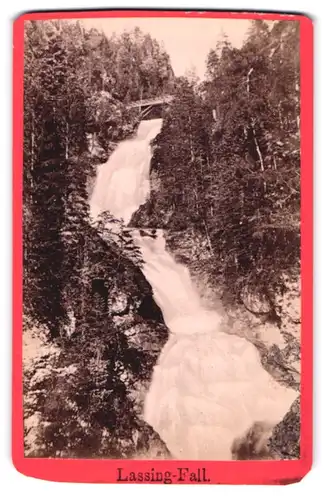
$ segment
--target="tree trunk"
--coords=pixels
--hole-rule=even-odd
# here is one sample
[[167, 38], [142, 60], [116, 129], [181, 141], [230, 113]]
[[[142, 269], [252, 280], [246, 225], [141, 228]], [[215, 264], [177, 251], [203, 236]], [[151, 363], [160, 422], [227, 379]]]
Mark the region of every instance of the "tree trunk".
[[195, 160], [194, 150], [193, 145], [192, 137], [191, 124], [191, 117], [189, 116], [188, 120], [190, 128], [189, 133], [190, 153], [191, 151], [191, 161], [194, 162]]
[[66, 120], [66, 124], [65, 141], [65, 159], [67, 160], [69, 157], [69, 125], [67, 121]]
[[213, 250], [211, 241], [208, 230], [207, 225], [205, 220], [203, 221], [204, 225], [206, 234], [206, 237], [208, 245], [211, 255], [212, 257], [213, 253]]
[[35, 162], [35, 152], [34, 154], [35, 148], [35, 120], [34, 109], [32, 112], [32, 120], [31, 129], [32, 127], [31, 134], [31, 154], [30, 173], [31, 173], [30, 178], [30, 197], [32, 201], [32, 194], [34, 186], [33, 177], [33, 173]]
[[[264, 166], [262, 154], [257, 140], [254, 121], [252, 118], [251, 122], [251, 126], [253, 134], [254, 142], [256, 150], [257, 153], [259, 158], [261, 171], [263, 172], [264, 170]], [[250, 88], [250, 77], [253, 71], [253, 66], [249, 71], [247, 75], [247, 90], [248, 96], [249, 98]], [[266, 186], [264, 182], [264, 190], [266, 190]], [[243, 133], [246, 133], [245, 129]]]
[[273, 160], [274, 166], [274, 170], [277, 170], [277, 166], [276, 161], [275, 154], [273, 154]]
[[253, 71], [253, 68], [251, 68], [248, 73], [247, 76], [247, 92], [249, 95], [250, 91], [250, 77]]
[[260, 148], [257, 140], [255, 131], [254, 127], [252, 127], [254, 139], [254, 141], [257, 153], [259, 158], [260, 164], [260, 168], [263, 173], [264, 170], [264, 166], [262, 154], [260, 150]]
[[[261, 172], [264, 172], [264, 164], [262, 154], [258, 143], [254, 126], [254, 124], [252, 121], [252, 128], [254, 140], [255, 147], [259, 158], [260, 164], [260, 168]], [[267, 182], [263, 181], [263, 189], [265, 194], [266, 192], [266, 187], [267, 189], [266, 183]]]

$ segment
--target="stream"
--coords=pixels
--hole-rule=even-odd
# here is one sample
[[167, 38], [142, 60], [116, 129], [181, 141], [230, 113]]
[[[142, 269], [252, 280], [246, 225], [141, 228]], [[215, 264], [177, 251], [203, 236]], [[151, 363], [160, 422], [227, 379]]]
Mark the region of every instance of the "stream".
[[[222, 317], [214, 310], [209, 310], [201, 300], [187, 267], [177, 262], [167, 250], [163, 230], [157, 229], [155, 237], [141, 235], [137, 229], [132, 231], [135, 244], [140, 248], [144, 262], [142, 272], [152, 288], [154, 299], [161, 310], [170, 334], [156, 365], [144, 406], [144, 420], [155, 429], [165, 443], [175, 459], [198, 460], [233, 460], [232, 448], [235, 441], [243, 437], [256, 422], [264, 422], [264, 434], [268, 435], [283, 418], [298, 395], [296, 391], [278, 384], [262, 366], [258, 351], [247, 339], [221, 332]], [[102, 212], [107, 211], [127, 225], [135, 212], [146, 202], [150, 194], [151, 141], [160, 133], [162, 119], [141, 121], [135, 137], [121, 142], [105, 164], [99, 166], [90, 202], [91, 219], [96, 219]]]

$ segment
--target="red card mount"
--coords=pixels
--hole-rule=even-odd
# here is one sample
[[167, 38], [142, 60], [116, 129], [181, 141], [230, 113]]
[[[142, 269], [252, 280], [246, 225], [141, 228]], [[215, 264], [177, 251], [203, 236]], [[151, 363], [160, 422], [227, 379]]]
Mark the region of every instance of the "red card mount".
[[[252, 12], [189, 11], [185, 12], [179, 11], [144, 10], [129, 11], [129, 10], [79, 11], [25, 13], [14, 21], [14, 67], [13, 67], [13, 84], [14, 84], [13, 115], [13, 120], [14, 151], [13, 151], [13, 410], [12, 426], [12, 453], [13, 453], [13, 462], [16, 469], [24, 475], [51, 481], [61, 481], [61, 482], [85, 482], [85, 483], [164, 483], [164, 484], [287, 484], [299, 481], [309, 472], [312, 463], [312, 371], [313, 347], [312, 323], [313, 323], [313, 287], [312, 272], [313, 272], [313, 25], [311, 19], [299, 14], [254, 13]], [[183, 127], [182, 117], [177, 129], [170, 128], [169, 123], [165, 125], [165, 118], [163, 119], [163, 124], [159, 122], [157, 116], [154, 116], [158, 109], [168, 105], [172, 111], [175, 103], [174, 90], [153, 92], [152, 96], [148, 84], [154, 86], [158, 84], [158, 76], [154, 76], [151, 84], [146, 72], [152, 71], [152, 75], [156, 74], [155, 65], [152, 66], [150, 59], [147, 62], [144, 53], [138, 64], [143, 64], [144, 79], [145, 82], [142, 88], [143, 95], [128, 97], [127, 93], [125, 97], [121, 97], [123, 91], [123, 86], [128, 81], [127, 72], [119, 84], [117, 84], [117, 95], [107, 91], [116, 76], [109, 75], [99, 61], [99, 67], [94, 69], [94, 78], [101, 83], [102, 88], [97, 88], [97, 84], [85, 73], [80, 73], [82, 79], [76, 84], [69, 79], [69, 73], [66, 79], [59, 74], [55, 78], [56, 83], [65, 88], [65, 92], [62, 92], [62, 99], [67, 99], [68, 104], [63, 104], [62, 109], [66, 110], [68, 119], [63, 111], [59, 121], [54, 120], [52, 123], [52, 130], [57, 130], [55, 135], [59, 138], [60, 132], [57, 131], [63, 127], [77, 130], [77, 124], [82, 124], [83, 132], [66, 132], [66, 142], [64, 140], [62, 145], [52, 142], [47, 150], [46, 141], [55, 141], [54, 139], [45, 138], [47, 134], [40, 131], [40, 129], [46, 130], [54, 109], [58, 109], [58, 101], [53, 104], [60, 90], [49, 92], [43, 101], [39, 99], [38, 89], [46, 87], [47, 74], [42, 73], [38, 65], [44, 58], [59, 57], [61, 48], [59, 43], [56, 55], [51, 54], [45, 42], [37, 47], [40, 51], [32, 55], [35, 66], [32, 73], [34, 75], [31, 81], [27, 59], [29, 50], [33, 51], [33, 46], [29, 45], [25, 38], [25, 46], [24, 46], [24, 34], [26, 38], [26, 23], [31, 22], [35, 24], [43, 21], [69, 21], [71, 23], [79, 20], [82, 24], [84, 20], [92, 21], [89, 26], [100, 26], [100, 32], [105, 21], [121, 20], [134, 20], [136, 27], [139, 21], [155, 22], [158, 19], [176, 21], [189, 20], [190, 22], [198, 21], [216, 20], [222, 25], [222, 21], [256, 21], [274, 22], [277, 23], [279, 21], [298, 23], [300, 38], [299, 58], [300, 78], [299, 78], [300, 106], [299, 118], [300, 136], [300, 213], [301, 311], [299, 314], [301, 318], [300, 351], [301, 351], [301, 374], [298, 392], [300, 394], [300, 450], [299, 456], [280, 456], [278, 459], [263, 459], [258, 456], [251, 459], [226, 459], [229, 452], [222, 452], [216, 460], [209, 451], [211, 444], [217, 441], [216, 437], [221, 431], [218, 428], [220, 428], [219, 418], [223, 418], [224, 410], [217, 410], [220, 416], [217, 421], [214, 420], [215, 424], [212, 424], [212, 413], [213, 411], [211, 403], [207, 403], [206, 410], [201, 411], [193, 391], [192, 396], [183, 394], [183, 398], [180, 395], [171, 400], [176, 403], [169, 403], [166, 409], [163, 396], [163, 385], [160, 385], [166, 373], [164, 364], [161, 371], [161, 365], [155, 371], [145, 404], [145, 413], [148, 416], [146, 426], [148, 439], [158, 439], [162, 448], [168, 449], [168, 455], [163, 457], [156, 456], [153, 458], [145, 454], [141, 456], [133, 455], [133, 460], [126, 458], [128, 452], [114, 453], [113, 458], [107, 458], [105, 452], [99, 453], [99, 456], [94, 451], [89, 453], [88, 450], [90, 450], [86, 444], [84, 452], [79, 454], [73, 450], [79, 439], [83, 441], [83, 427], [88, 433], [91, 426], [91, 414], [97, 413], [95, 428], [103, 421], [102, 435], [105, 438], [107, 429], [109, 434], [114, 432], [115, 426], [120, 425], [119, 420], [122, 422], [128, 412], [126, 409], [119, 418], [113, 416], [113, 423], [110, 424], [108, 415], [111, 415], [113, 407], [118, 404], [108, 396], [107, 411], [102, 414], [102, 409], [84, 406], [85, 401], [83, 399], [76, 403], [79, 389], [76, 382], [79, 368], [76, 367], [83, 356], [89, 356], [87, 374], [93, 371], [94, 377], [101, 377], [98, 375], [101, 366], [106, 366], [106, 371], [110, 365], [110, 354], [106, 359], [107, 348], [111, 353], [113, 348], [112, 340], [100, 343], [97, 340], [90, 340], [93, 331], [91, 322], [87, 327], [88, 337], [85, 331], [78, 336], [78, 339], [84, 339], [84, 344], [81, 344], [82, 340], [75, 341], [78, 343], [74, 353], [74, 344], [76, 335], [69, 333], [69, 324], [67, 319], [65, 328], [58, 323], [56, 328], [50, 320], [47, 323], [44, 318], [48, 313], [48, 307], [44, 308], [43, 305], [35, 306], [39, 299], [31, 291], [31, 280], [25, 290], [25, 282], [28, 279], [33, 280], [34, 271], [27, 272], [28, 277], [24, 275], [26, 266], [28, 268], [29, 265], [26, 260], [29, 262], [32, 258], [31, 248], [28, 245], [33, 245], [26, 240], [34, 237], [33, 229], [28, 229], [34, 225], [31, 221], [26, 222], [28, 217], [28, 201], [25, 201], [25, 192], [27, 197], [44, 196], [36, 200], [36, 204], [44, 203], [49, 211], [49, 222], [45, 229], [47, 232], [54, 219], [51, 219], [51, 210], [54, 210], [54, 206], [59, 207], [57, 212], [52, 214], [58, 221], [62, 212], [60, 202], [55, 201], [59, 199], [55, 192], [47, 187], [55, 185], [60, 176], [64, 175], [62, 168], [55, 172], [57, 177], [51, 176], [55, 170], [56, 160], [52, 158], [51, 154], [56, 146], [59, 152], [60, 165], [73, 165], [77, 168], [85, 158], [91, 158], [90, 148], [87, 155], [83, 153], [83, 147], [75, 147], [74, 138], [78, 136], [96, 138], [101, 136], [103, 140], [109, 140], [110, 148], [114, 142], [116, 149], [110, 150], [111, 168], [115, 169], [115, 178], [113, 174], [106, 173], [104, 169], [97, 176], [93, 193], [94, 203], [91, 212], [94, 208], [96, 215], [94, 217], [99, 216], [99, 213], [109, 211], [124, 227], [123, 231], [125, 237], [132, 227], [132, 232], [129, 233], [134, 243], [125, 243], [131, 245], [132, 251], [136, 245], [142, 255], [144, 276], [154, 292], [147, 295], [146, 299], [140, 301], [137, 307], [137, 311], [130, 306], [127, 298], [126, 304], [113, 302], [113, 296], [101, 274], [95, 274], [90, 278], [92, 283], [90, 288], [90, 304], [94, 304], [88, 309], [90, 317], [95, 314], [95, 320], [103, 325], [108, 323], [101, 323], [101, 321], [109, 321], [108, 319], [102, 320], [101, 311], [97, 317], [95, 312], [98, 304], [104, 304], [106, 318], [110, 316], [110, 327], [104, 327], [110, 337], [110, 328], [119, 328], [122, 316], [125, 318], [125, 308], [131, 307], [128, 313], [129, 321], [131, 318], [136, 322], [135, 318], [138, 318], [139, 328], [133, 323], [133, 332], [141, 327], [144, 321], [148, 325], [156, 322], [156, 331], [166, 328], [165, 324], [171, 332], [182, 332], [184, 327], [186, 331], [182, 333], [192, 333], [192, 339], [197, 338], [197, 320], [200, 325], [212, 325], [216, 321], [216, 313], [208, 313], [200, 308], [197, 316], [194, 316], [194, 311], [198, 306], [195, 294], [192, 295], [190, 292], [183, 303], [183, 313], [179, 317], [176, 312], [180, 301], [183, 301], [181, 289], [191, 285], [185, 280], [189, 279], [189, 273], [185, 272], [179, 276], [178, 284], [174, 285], [177, 291], [178, 286], [181, 293], [176, 298], [165, 302], [165, 280], [170, 280], [168, 284], [171, 287], [175, 279], [177, 266], [181, 266], [180, 262], [177, 263], [165, 254], [165, 241], [162, 231], [150, 229], [148, 224], [147, 228], [141, 229], [136, 235], [136, 227], [143, 227], [136, 222], [135, 211], [151, 197], [150, 191], [145, 195], [139, 186], [137, 192], [137, 198], [133, 187], [129, 188], [129, 181], [132, 185], [131, 176], [136, 175], [135, 170], [129, 170], [127, 182], [119, 180], [122, 179], [121, 169], [124, 159], [122, 147], [116, 145], [130, 136], [109, 136], [114, 133], [118, 126], [122, 126], [122, 123], [116, 124], [124, 118], [116, 118], [119, 116], [125, 116], [124, 113], [131, 113], [129, 116], [134, 116], [137, 111], [142, 120], [149, 120], [153, 123], [144, 125], [137, 129], [138, 146], [134, 145], [133, 154], [147, 155], [150, 148], [141, 151], [141, 144], [153, 145], [155, 139], [155, 153], [152, 152], [154, 163], [160, 157], [161, 162], [165, 161], [164, 158], [170, 158], [170, 161], [173, 161], [172, 150], [176, 145], [173, 141], [174, 136], [182, 133]], [[178, 377], [173, 384], [177, 392], [179, 380], [186, 377], [188, 367], [192, 365], [192, 370], [199, 369], [203, 376], [213, 359], [218, 359], [214, 351], [218, 342], [212, 336], [209, 326], [204, 340], [197, 347], [197, 352], [200, 354], [198, 359], [208, 359], [208, 363], [204, 365], [207, 368], [194, 368], [197, 365], [191, 354], [195, 344], [191, 345], [190, 336], [184, 335], [180, 348], [178, 342], [173, 345], [173, 340], [169, 339], [166, 345], [163, 341], [160, 362], [165, 363], [165, 355], [168, 360], [169, 352], [174, 352], [179, 362], [176, 367], [183, 367], [182, 363], [186, 363], [184, 368], [175, 368], [180, 370]], [[220, 338], [219, 352], [223, 351], [219, 360], [220, 367], [226, 362], [226, 373], [229, 371], [233, 359], [236, 356], [237, 361], [232, 371], [233, 374], [240, 368], [246, 356], [249, 356], [247, 359], [251, 359], [249, 370], [264, 370], [261, 366], [256, 368], [258, 361], [257, 361], [257, 354], [254, 354], [252, 343], [251, 348], [247, 346], [251, 343], [238, 337], [237, 341], [231, 341], [231, 336], [226, 333], [226, 336]], [[256, 177], [262, 174], [262, 179], [264, 179], [264, 190], [269, 189], [269, 179], [276, 178], [278, 172], [273, 166], [265, 178], [263, 162], [276, 161], [274, 154], [269, 152], [269, 146], [261, 145], [257, 135], [261, 134], [260, 120], [252, 121], [249, 119], [249, 128], [240, 131], [237, 129], [237, 122], [235, 125], [235, 134], [244, 134], [244, 137], [251, 137], [257, 151], [252, 154], [255, 157], [252, 167], [247, 165], [244, 168], [256, 168], [257, 165], [259, 174]], [[90, 86], [94, 84], [97, 96], [103, 98], [105, 112], [110, 109], [111, 116], [115, 116], [112, 124], [108, 118], [102, 122], [101, 112], [98, 115], [98, 122], [90, 120], [91, 112], [84, 110], [84, 113], [78, 120], [73, 117], [78, 105], [76, 103], [83, 92], [83, 86], [86, 86], [84, 78], [89, 78]], [[24, 349], [23, 332], [24, 328], [29, 328], [34, 333], [40, 324], [47, 325], [49, 336], [42, 333], [43, 341], [36, 345], [34, 354], [40, 362], [37, 369], [33, 365], [33, 358], [31, 362], [34, 368], [26, 375], [25, 360], [23, 364], [23, 349]], [[79, 427], [74, 430], [76, 436], [80, 431], [79, 437], [74, 438], [74, 444], [63, 445], [57, 449], [53, 446], [53, 436], [56, 436], [59, 443], [62, 433], [59, 426], [56, 432], [54, 430], [57, 421], [66, 418], [65, 427], [69, 429], [73, 421], [72, 413], [67, 410], [62, 408], [68, 401], [75, 401], [74, 404], [80, 405], [81, 411]], [[148, 359], [144, 358], [144, 349], [149, 349], [146, 347], [148, 340], [144, 333], [142, 341], [136, 346], [133, 344], [133, 352], [131, 346], [126, 344], [126, 352], [132, 353], [129, 363], [129, 372], [139, 373], [148, 362]], [[62, 296], [73, 293], [71, 287], [61, 289], [60, 272], [51, 271], [51, 261], [49, 265], [48, 276], [38, 280], [38, 286], [42, 287], [45, 281], [49, 289], [49, 276], [54, 276], [53, 288], [51, 284], [51, 307], [53, 308], [57, 296], [61, 292]], [[26, 451], [36, 429], [27, 426], [26, 422], [30, 419], [30, 422], [46, 407], [46, 417], [43, 417], [42, 432], [43, 439], [47, 439], [46, 444], [40, 442], [40, 435], [33, 439], [39, 442], [38, 451]], [[209, 256], [215, 252], [215, 246], [210, 232], [212, 229], [208, 221], [208, 228], [205, 223], [200, 231], [208, 247], [200, 252], [208, 252]], [[249, 95], [252, 76], [255, 75], [256, 69], [252, 67], [248, 71], [243, 69], [245, 77], [244, 78], [244, 99]], [[133, 425], [139, 426], [131, 438], [131, 442], [138, 442], [141, 427], [144, 430], [145, 423], [140, 423], [140, 416], [133, 413]], [[59, 236], [64, 245], [71, 245], [77, 231], [67, 226], [58, 233], [67, 235], [67, 231], [71, 235], [72, 240], [65, 236]], [[39, 406], [36, 406], [34, 413], [30, 409], [31, 399], [26, 402], [26, 383], [30, 387], [33, 382], [35, 384], [32, 395]], [[194, 180], [194, 187], [198, 170], [191, 171], [191, 168], [181, 182], [177, 178], [175, 185], [179, 183], [185, 187], [191, 178]], [[134, 199], [129, 206], [127, 201], [122, 208], [119, 204], [118, 187], [124, 185], [124, 195], [126, 199], [129, 197]], [[43, 31], [37, 31], [37, 28], [33, 35], [35, 38], [44, 36], [44, 40], [47, 40], [49, 44], [54, 43], [52, 37], [53, 33], [47, 32], [45, 27]], [[220, 438], [221, 448], [231, 449], [228, 431], [222, 433]], [[193, 418], [192, 415], [198, 415], [193, 423], [192, 432], [190, 431], [186, 438], [186, 421], [183, 421], [183, 415], [190, 419]], [[159, 254], [161, 255], [161, 266], [168, 266], [167, 261], [170, 267], [165, 268], [165, 273], [160, 275], [160, 284], [157, 286], [155, 273], [159, 271]], [[69, 346], [72, 362], [62, 361], [63, 355], [57, 353], [62, 350], [67, 348], [62, 346]], [[229, 394], [226, 394], [226, 386], [219, 385], [215, 390], [219, 391], [219, 401], [225, 401]], [[264, 415], [264, 407], [267, 409], [270, 403], [267, 402], [260, 407], [256, 402], [252, 404], [251, 412], [256, 404], [260, 410], [257, 410], [257, 420], [263, 420], [258, 417]], [[65, 190], [68, 184], [62, 185], [62, 197], [65, 201], [62, 210], [67, 210], [67, 205], [70, 195]], [[118, 248], [117, 243], [120, 237], [113, 229], [110, 229], [110, 238], [112, 238], [112, 248]], [[108, 388], [100, 385], [97, 386], [100, 395], [96, 397], [94, 387], [89, 394], [93, 395], [92, 397], [101, 398], [107, 397], [103, 395]], [[219, 119], [217, 116], [224, 110], [224, 102], [221, 100], [219, 109], [213, 111], [213, 122], [218, 123]], [[44, 176], [41, 184], [44, 191], [36, 196], [34, 191], [38, 181], [35, 176], [40, 174], [39, 180]], [[184, 198], [179, 198], [178, 203], [183, 204], [188, 195], [190, 200], [193, 195], [190, 189], [188, 192], [186, 188], [183, 191]], [[71, 391], [76, 393], [73, 396], [71, 394], [62, 393], [68, 390], [69, 384], [60, 386], [61, 383], [68, 380], [68, 376], [72, 387], [76, 388]], [[48, 256], [53, 251], [53, 246], [46, 246], [47, 244], [40, 240], [39, 248], [43, 247]], [[48, 258], [38, 254], [35, 265], [39, 270], [42, 264]], [[162, 141], [166, 140], [166, 144], [171, 144], [166, 150], [162, 148], [156, 138], [159, 133]], [[290, 197], [294, 197], [296, 189], [293, 185], [291, 187], [286, 182], [284, 189], [290, 188]], [[79, 317], [75, 310], [74, 329], [81, 328], [82, 333], [82, 326], [79, 326]], [[28, 314], [29, 307], [40, 308], [34, 317]], [[162, 424], [163, 413], [160, 412], [167, 411], [169, 424]], [[162, 85], [169, 85], [173, 77], [167, 74], [164, 75], [165, 82]], [[38, 384], [37, 377], [45, 377], [44, 380], [48, 381], [44, 387]], [[118, 388], [121, 384], [126, 385], [126, 378], [115, 379]], [[52, 354], [44, 350], [45, 354], [42, 354], [44, 345], [52, 345]], [[285, 113], [285, 123], [291, 120], [285, 107], [280, 113]], [[110, 177], [111, 184], [104, 195], [103, 187]], [[73, 170], [77, 173], [74, 178], [81, 179], [83, 174], [83, 170]], [[205, 355], [202, 353], [204, 344], [210, 342], [210, 347]], [[176, 42], [176, 46], [183, 43], [182, 29], [180, 30], [180, 36]], [[218, 150], [216, 148], [214, 155], [220, 155], [221, 148], [225, 147], [220, 141]], [[257, 50], [257, 59], [258, 68], [263, 61], [260, 59], [259, 48], [253, 50]], [[159, 51], [164, 49], [159, 49], [159, 44], [152, 43], [161, 58], [163, 53]], [[287, 74], [284, 81], [274, 81], [275, 86], [286, 84]], [[23, 328], [23, 318], [25, 323], [26, 316], [29, 316], [29, 326]], [[271, 378], [267, 379], [267, 387], [272, 384], [272, 390], [276, 390]], [[41, 212], [31, 212], [35, 222]], [[261, 384], [257, 381], [266, 377], [266, 371], [264, 371], [265, 375], [256, 376], [256, 383]], [[106, 136], [99, 132], [105, 122]], [[196, 51], [196, 33], [194, 33], [194, 46], [191, 51]], [[267, 311], [257, 312], [257, 317], [268, 314]], [[237, 420], [235, 411], [227, 418]], [[278, 391], [287, 391], [284, 385], [278, 386]], [[208, 428], [212, 425], [211, 439], [208, 438]], [[192, 144], [187, 147], [186, 152], [182, 154], [187, 155], [192, 148]], [[114, 219], [106, 219], [107, 229]], [[27, 233], [23, 233], [23, 224], [31, 224], [27, 226]], [[98, 151], [103, 148], [103, 143], [97, 143]], [[146, 160], [148, 162], [148, 169], [150, 169], [151, 154]], [[92, 297], [100, 297], [98, 302], [92, 302]], [[90, 369], [92, 359], [96, 359], [94, 367]], [[47, 165], [52, 172], [47, 178]], [[242, 399], [243, 388], [238, 397], [239, 402]], [[241, 429], [244, 422], [242, 418], [238, 424]], [[215, 382], [217, 382], [217, 377], [219, 378], [219, 372], [215, 372]], [[74, 96], [76, 99], [68, 102], [69, 96]], [[200, 434], [201, 429], [205, 429], [202, 440]], [[208, 87], [203, 87], [201, 92], [205, 94]], [[80, 304], [78, 296], [73, 304]], [[274, 407], [269, 412], [273, 419]], [[188, 218], [187, 209], [182, 218]], [[135, 359], [141, 359], [135, 368]], [[195, 382], [189, 390], [195, 391]], [[56, 397], [51, 397], [52, 391], [56, 391]], [[65, 64], [72, 64], [68, 57]], [[55, 68], [55, 61], [48, 66]], [[38, 123], [36, 116], [43, 116]], [[50, 431], [53, 432], [51, 440], [48, 436]], [[89, 106], [95, 106], [91, 98]], [[195, 122], [198, 118], [191, 118], [194, 126]], [[237, 168], [232, 175], [237, 176], [238, 174]], [[24, 179], [30, 175], [33, 181]], [[24, 291], [24, 314], [23, 314], [23, 291]], [[284, 148], [282, 143], [275, 148]], [[110, 258], [115, 259], [115, 250]], [[25, 83], [24, 83], [24, 62], [25, 62]], [[66, 417], [63, 417], [63, 412], [67, 410]], [[66, 35], [65, 43], [70, 43]], [[124, 254], [122, 259], [130, 259]], [[53, 333], [60, 330], [60, 334], [56, 335]], [[188, 111], [191, 117], [194, 111]], [[34, 143], [26, 145], [28, 140]], [[99, 449], [105, 445], [99, 443]], [[263, 85], [261, 80], [256, 85]], [[211, 139], [217, 144], [218, 139]], [[62, 52], [62, 54], [68, 54], [66, 45], [66, 52]], [[129, 69], [130, 79], [133, 76]], [[42, 141], [36, 144], [41, 136]], [[208, 206], [209, 196], [205, 203]], [[158, 37], [162, 38], [158, 29]], [[64, 251], [56, 247], [56, 251]], [[116, 378], [118, 367], [114, 373]], [[98, 405], [99, 399], [93, 404]], [[78, 47], [78, 37], [75, 40]], [[176, 169], [174, 175], [179, 175]], [[206, 196], [202, 191], [200, 196]], [[195, 457], [205, 457], [201, 460]], [[212, 215], [214, 208], [209, 211]], [[217, 36], [219, 35], [219, 29], [217, 28]], [[179, 64], [175, 57], [175, 64]], [[232, 187], [231, 193], [236, 191]], [[206, 391], [210, 383], [203, 390]], [[188, 451], [184, 453], [183, 450], [187, 448]], [[219, 137], [213, 134], [210, 137]], [[29, 191], [26, 186], [32, 187]], [[154, 253], [157, 256], [154, 262]], [[241, 266], [240, 259], [237, 265]], [[273, 52], [270, 53], [271, 58], [273, 57]], [[32, 332], [33, 343], [35, 339]], [[183, 423], [178, 427], [179, 421]], [[71, 446], [71, 453], [69, 452], [69, 446]], [[83, 57], [80, 52], [81, 62]], [[177, 120], [179, 115], [174, 115]], [[260, 386], [255, 390], [260, 391]], [[231, 387], [230, 394], [234, 391]], [[125, 64], [121, 58], [121, 64]], [[276, 121], [278, 121], [278, 115], [276, 115]], [[226, 350], [224, 351], [222, 345], [224, 345]], [[87, 396], [89, 402], [91, 396]], [[28, 127], [29, 133], [25, 132]], [[55, 256], [51, 257], [54, 262]], [[42, 167], [40, 171], [38, 164]], [[195, 238], [193, 242], [196, 247]], [[53, 359], [55, 364], [51, 365]], [[267, 94], [272, 90], [268, 89]], [[280, 154], [282, 159], [283, 151]], [[156, 438], [153, 437], [156, 431]], [[29, 107], [29, 103], [34, 103]], [[266, 108], [264, 113], [268, 113]], [[205, 119], [202, 123], [207, 123]], [[103, 161], [98, 161], [98, 163], [103, 163]], [[274, 223], [272, 219], [270, 225]], [[111, 311], [108, 316], [107, 311]], [[132, 342], [129, 337], [128, 342]], [[189, 353], [189, 357], [184, 353]], [[68, 400], [76, 396], [75, 399]], [[283, 116], [279, 119], [284, 120]], [[180, 412], [175, 409], [178, 407]], [[31, 82], [34, 79], [33, 86]], [[182, 144], [179, 138], [179, 144]], [[161, 186], [164, 181], [161, 180]], [[154, 266], [157, 266], [153, 272]], [[61, 313], [58, 312], [58, 318]], [[225, 356], [224, 352], [229, 354]], [[203, 427], [199, 430], [201, 424]], [[84, 294], [81, 292], [80, 297]], [[143, 357], [137, 358], [138, 355]], [[64, 388], [58, 389], [59, 386]], [[235, 51], [235, 59], [237, 55]], [[182, 230], [187, 232], [185, 228]], [[172, 350], [168, 352], [168, 348]], [[172, 408], [176, 404], [176, 408]], [[103, 23], [97, 24], [100, 21]], [[237, 69], [234, 74], [237, 74]], [[29, 76], [30, 80], [26, 79]], [[195, 156], [199, 153], [194, 153]], [[210, 162], [210, 159], [205, 159]], [[195, 190], [198, 188], [192, 187]], [[201, 255], [198, 259], [201, 260]], [[54, 128], [59, 127], [58, 130]], [[276, 156], [278, 162], [278, 155]], [[263, 118], [262, 123], [265, 121]], [[193, 161], [191, 158], [190, 163]], [[183, 317], [183, 321], [180, 320]], [[246, 399], [244, 399], [246, 405]]]

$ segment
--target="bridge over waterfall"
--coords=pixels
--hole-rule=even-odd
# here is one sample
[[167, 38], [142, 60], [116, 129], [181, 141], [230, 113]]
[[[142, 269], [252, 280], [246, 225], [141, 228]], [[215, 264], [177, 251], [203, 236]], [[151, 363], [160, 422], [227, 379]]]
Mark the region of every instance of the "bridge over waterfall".
[[170, 105], [173, 100], [173, 96], [169, 95], [164, 95], [166, 96], [161, 96], [149, 99], [140, 100], [131, 103], [126, 107], [129, 109], [137, 109], [140, 114], [140, 118], [144, 120], [145, 119], [147, 120], [155, 118], [160, 118], [162, 114], [163, 107]]

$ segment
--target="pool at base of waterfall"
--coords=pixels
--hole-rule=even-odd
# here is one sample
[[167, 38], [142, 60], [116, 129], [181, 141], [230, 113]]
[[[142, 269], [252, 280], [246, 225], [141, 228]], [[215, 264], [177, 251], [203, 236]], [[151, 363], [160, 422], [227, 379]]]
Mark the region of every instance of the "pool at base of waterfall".
[[163, 349], [154, 371], [150, 388], [145, 400], [144, 418], [162, 438], [174, 458], [188, 460], [232, 460], [232, 449], [235, 442], [245, 436], [254, 424], [259, 423], [263, 424], [266, 441], [274, 428], [283, 418], [297, 397], [297, 391], [278, 384], [262, 367], [257, 349], [247, 340], [217, 331], [213, 333], [192, 334], [180, 336], [172, 334]]

